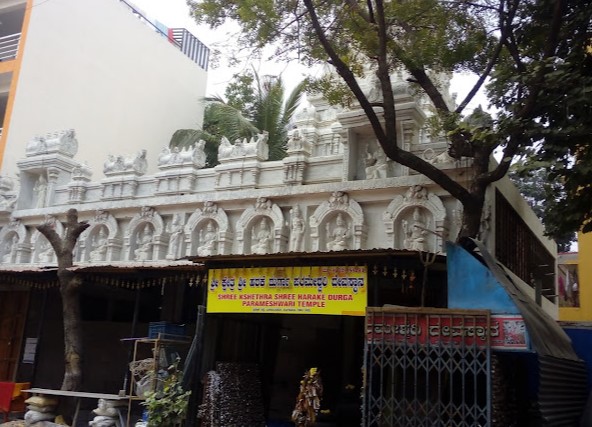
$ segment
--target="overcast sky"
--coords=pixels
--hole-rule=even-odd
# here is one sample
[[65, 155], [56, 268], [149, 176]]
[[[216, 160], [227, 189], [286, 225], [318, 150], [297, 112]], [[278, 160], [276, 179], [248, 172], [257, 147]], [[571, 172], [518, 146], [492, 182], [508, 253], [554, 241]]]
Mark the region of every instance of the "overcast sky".
[[[157, 20], [168, 27], [179, 27], [186, 28], [201, 41], [211, 48], [218, 43], [227, 42], [230, 37], [227, 30], [221, 29], [212, 30], [205, 26], [197, 26], [194, 20], [189, 15], [189, 10], [185, 0], [128, 0], [144, 12], [147, 18], [153, 21]], [[265, 62], [265, 63], [254, 64], [260, 75], [277, 75], [281, 73], [288, 90], [295, 86], [305, 77], [309, 70], [302, 66], [292, 63], [288, 66], [282, 63]], [[222, 57], [216, 70], [211, 68], [208, 76], [207, 95], [223, 95], [226, 86], [234, 74], [244, 70], [240, 67], [228, 68], [227, 63], [227, 58]], [[457, 103], [461, 101], [476, 78], [465, 76], [454, 76], [452, 83], [451, 90], [458, 93]], [[470, 110], [480, 104], [486, 109], [485, 97], [481, 96], [476, 98], [469, 106]]]

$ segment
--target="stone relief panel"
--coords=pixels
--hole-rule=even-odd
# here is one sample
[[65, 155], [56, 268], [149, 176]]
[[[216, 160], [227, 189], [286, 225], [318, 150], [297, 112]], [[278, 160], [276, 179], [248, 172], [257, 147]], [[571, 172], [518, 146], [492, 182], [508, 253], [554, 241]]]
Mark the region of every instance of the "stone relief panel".
[[17, 194], [14, 190], [14, 181], [12, 178], [5, 176], [0, 176], [0, 212], [11, 212], [13, 211], [17, 201]]
[[120, 258], [122, 243], [119, 233], [119, 226], [115, 217], [105, 210], [99, 209], [95, 213], [94, 217], [90, 221], [90, 226], [81, 235], [78, 242], [78, 247], [79, 261], [86, 262], [95, 262], [118, 261]]
[[19, 219], [11, 218], [9, 223], [0, 230], [0, 254], [3, 263], [23, 263], [29, 261], [30, 253], [30, 244], [27, 243], [27, 232], [26, 228]]
[[237, 222], [237, 240], [239, 253], [246, 254], [261, 254], [281, 252], [285, 251], [287, 244], [287, 232], [283, 214], [278, 205], [273, 203], [269, 198], [264, 197], [260, 197], [253, 206], [246, 209]]
[[124, 239], [125, 251], [129, 260], [136, 261], [151, 261], [161, 259], [165, 257], [169, 241], [168, 233], [165, 231], [164, 222], [161, 216], [152, 207], [144, 206], [138, 214], [133, 217], [128, 226], [128, 231]]
[[210, 201], [206, 201], [202, 209], [198, 209], [190, 216], [185, 227], [186, 245], [186, 255], [210, 256], [221, 254], [230, 254], [233, 240], [233, 235], [230, 229], [228, 218], [224, 210], [220, 208], [214, 203]]
[[1, 246], [2, 256], [2, 263], [6, 264], [9, 263], [17, 263], [17, 257], [18, 243], [19, 238], [17, 232], [11, 231], [3, 238]]
[[348, 249], [361, 249], [365, 246], [367, 232], [366, 231], [363, 212], [361, 206], [346, 193], [341, 191], [337, 191], [332, 193], [328, 201], [322, 203], [315, 211], [309, 220], [311, 241], [313, 251], [336, 251]]
[[405, 195], [397, 195], [391, 202], [383, 214], [383, 219], [390, 247], [418, 251], [439, 252], [444, 250], [443, 246], [448, 230], [446, 223], [446, 210], [441, 200], [437, 195], [428, 192], [426, 188], [420, 185], [414, 185], [408, 189]]

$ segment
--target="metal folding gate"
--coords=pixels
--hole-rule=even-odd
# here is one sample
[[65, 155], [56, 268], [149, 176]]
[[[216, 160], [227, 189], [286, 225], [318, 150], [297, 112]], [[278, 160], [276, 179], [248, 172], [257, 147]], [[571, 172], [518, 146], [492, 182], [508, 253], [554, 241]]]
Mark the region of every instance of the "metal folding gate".
[[365, 368], [363, 414], [363, 426], [368, 427], [405, 426], [482, 427], [491, 427], [491, 356], [490, 333], [491, 324], [489, 312], [468, 310], [368, 308], [366, 318]]

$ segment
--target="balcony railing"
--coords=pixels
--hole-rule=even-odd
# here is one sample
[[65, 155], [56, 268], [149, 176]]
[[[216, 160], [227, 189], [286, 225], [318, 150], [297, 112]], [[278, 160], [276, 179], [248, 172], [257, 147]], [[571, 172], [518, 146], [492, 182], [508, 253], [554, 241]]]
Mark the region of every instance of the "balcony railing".
[[187, 30], [183, 28], [169, 28], [169, 39], [175, 42], [183, 53], [205, 70], [209, 69], [208, 68], [209, 54], [210, 52], [208, 47], [203, 44], [203, 43]]
[[17, 33], [9, 35], [0, 38], [0, 61], [4, 61], [16, 58], [18, 52], [19, 44], [21, 37], [21, 33]]
[[172, 45], [176, 47], [204, 70], [208, 70], [209, 48], [200, 41], [187, 30], [183, 28], [168, 28], [168, 34], [148, 19], [138, 10], [132, 4], [125, 0], [119, 0], [123, 3], [145, 24], [150, 27], [159, 34], [165, 37], [170, 41]]

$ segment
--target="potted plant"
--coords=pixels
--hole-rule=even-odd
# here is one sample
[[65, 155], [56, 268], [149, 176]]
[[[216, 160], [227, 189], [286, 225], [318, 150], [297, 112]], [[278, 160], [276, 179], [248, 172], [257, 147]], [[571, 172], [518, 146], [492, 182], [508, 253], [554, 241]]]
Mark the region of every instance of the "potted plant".
[[148, 412], [147, 427], [173, 427], [180, 426], [185, 417], [187, 410], [189, 398], [191, 391], [185, 391], [182, 386], [182, 372], [178, 370], [179, 358], [175, 363], [168, 368], [168, 373], [162, 378], [157, 379], [160, 383], [154, 391], [147, 393], [146, 400], [142, 403], [146, 408]]

